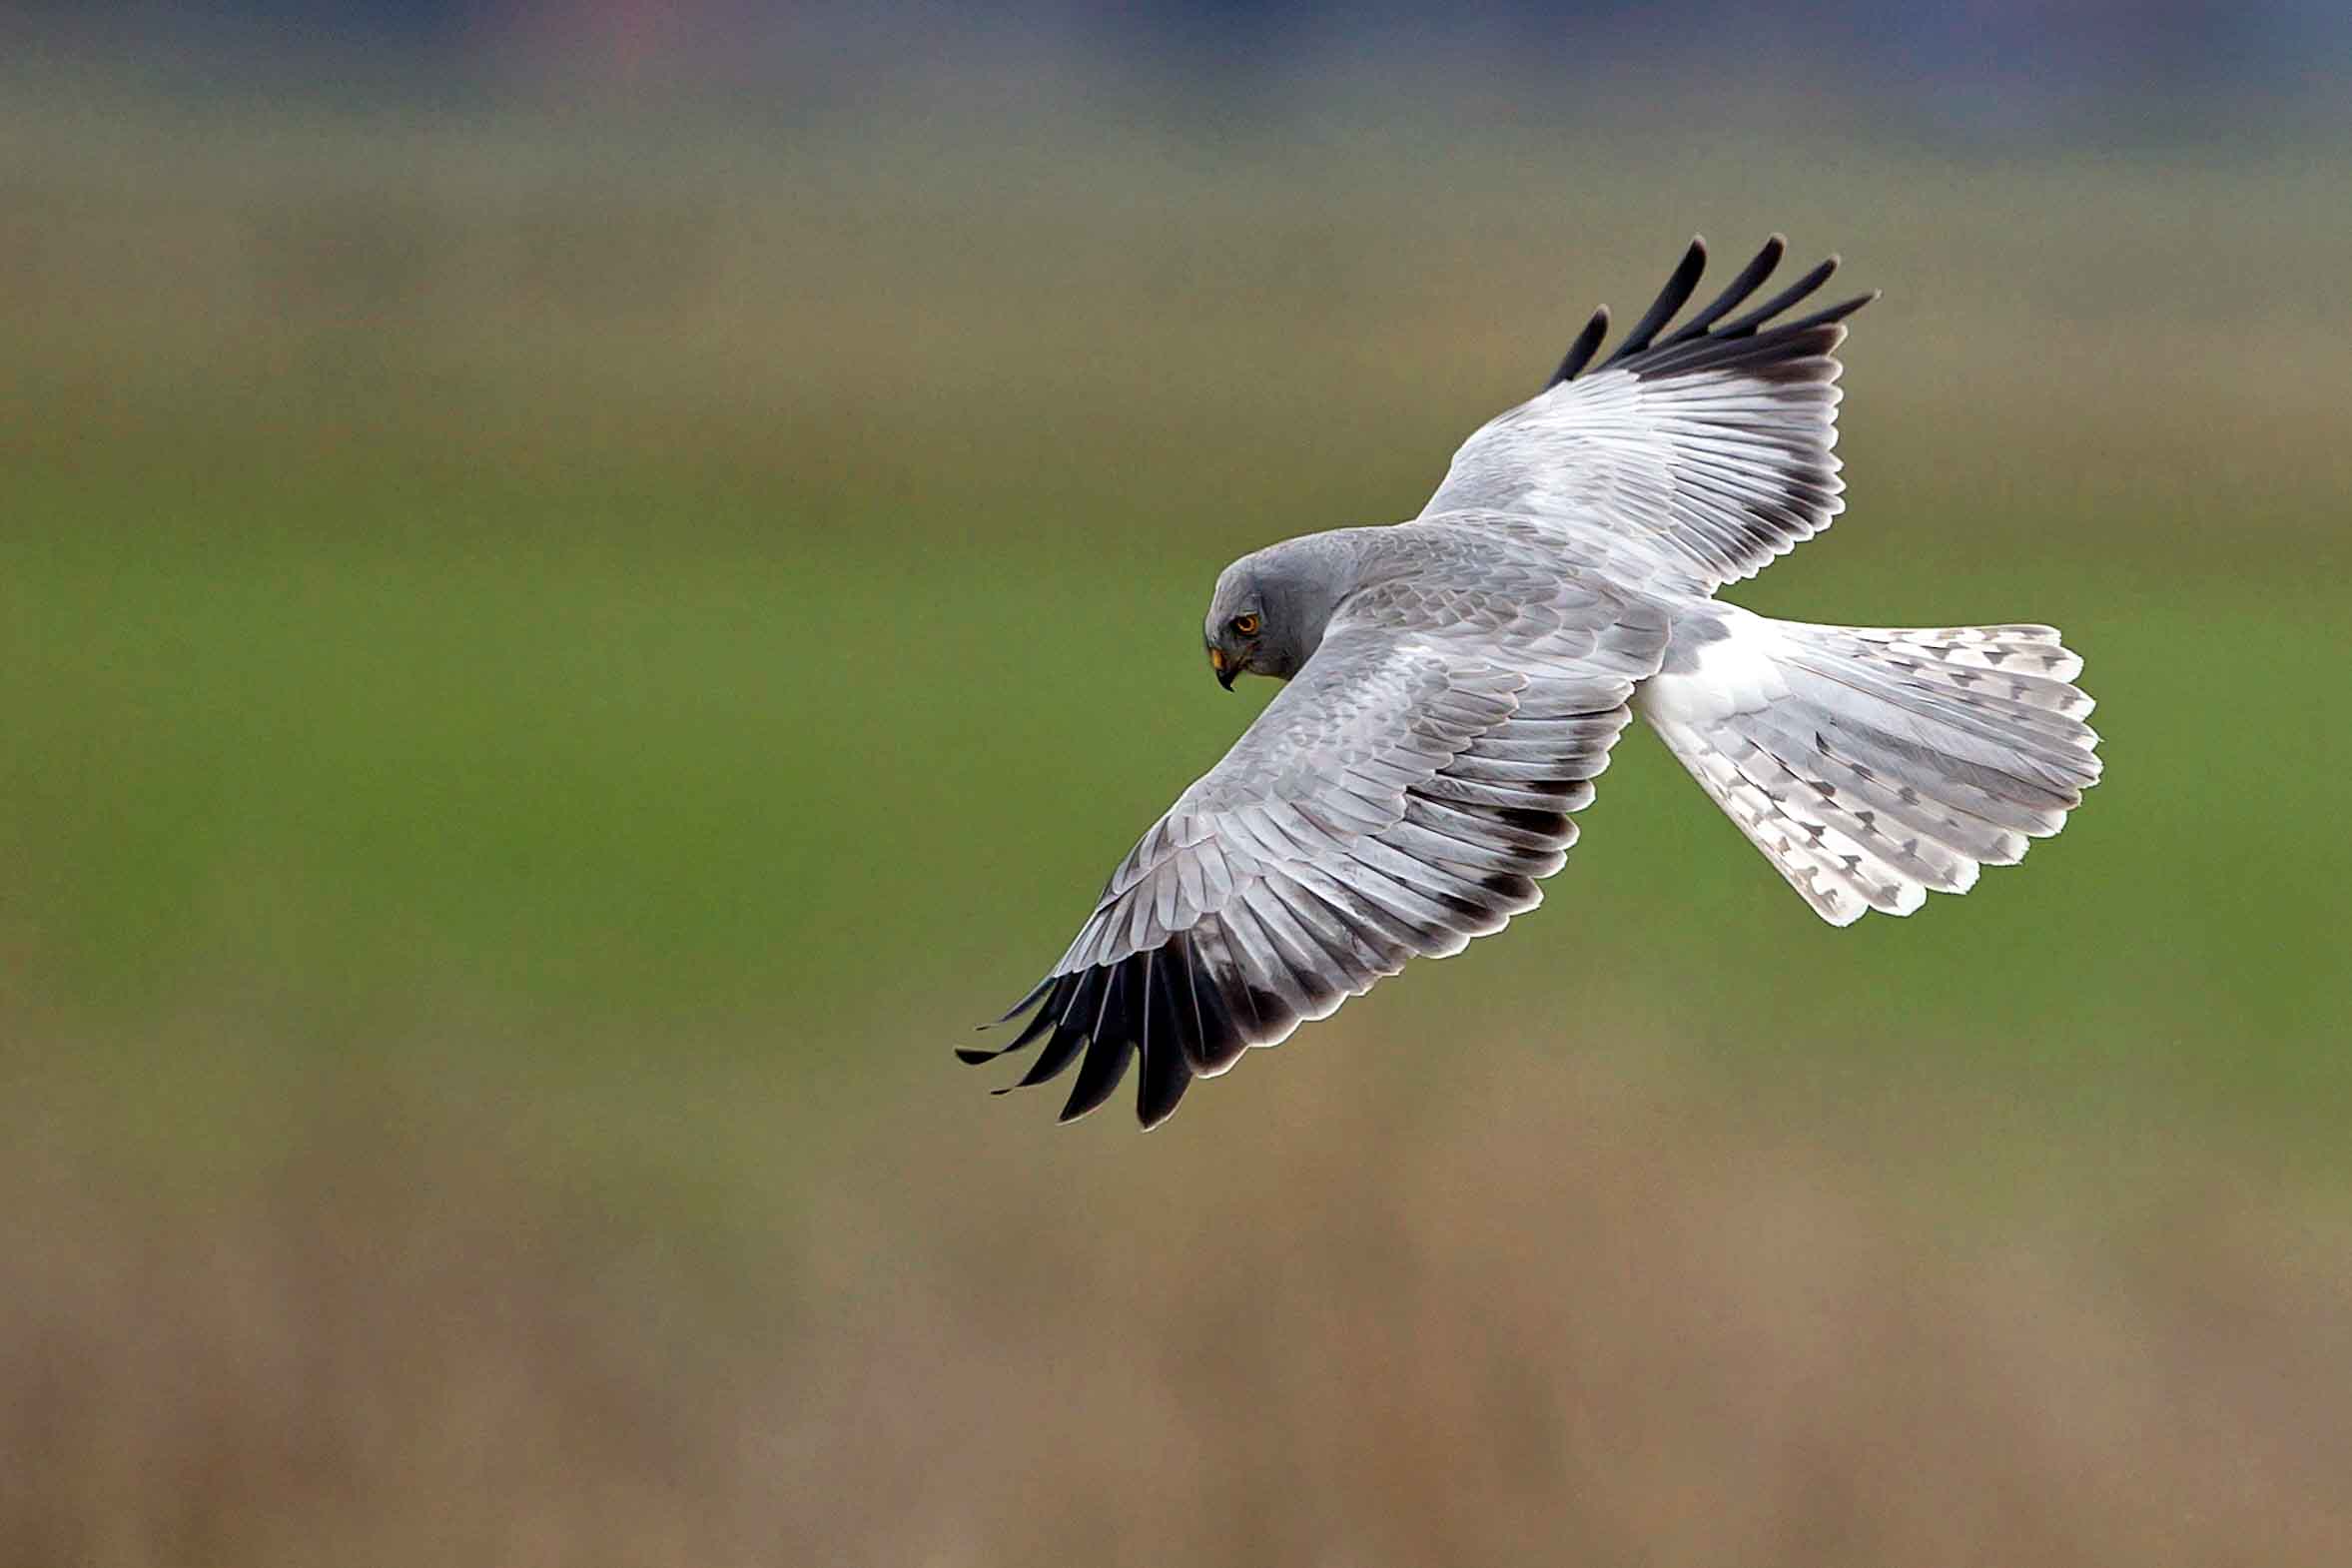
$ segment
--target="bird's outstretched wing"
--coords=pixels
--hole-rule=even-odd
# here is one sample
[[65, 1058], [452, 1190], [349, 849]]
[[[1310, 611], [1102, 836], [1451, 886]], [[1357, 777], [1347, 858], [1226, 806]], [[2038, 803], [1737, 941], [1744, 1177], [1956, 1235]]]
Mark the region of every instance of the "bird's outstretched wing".
[[1833, 257], [1760, 305], [1735, 316], [1779, 265], [1786, 243], [1776, 234], [1723, 293], [1679, 328], [1669, 326], [1694, 293], [1707, 259], [1704, 243], [1696, 239], [1652, 307], [1605, 361], [1588, 371], [1609, 327], [1608, 310], [1596, 312], [1540, 394], [1492, 419], [1463, 444], [1421, 518], [1468, 510], [1512, 512], [1572, 532], [1589, 544], [1611, 546], [1628, 574], [1710, 591], [1728, 580], [1747, 577], [1824, 528], [1842, 508], [1835, 425], [1842, 320], [1877, 297], [1863, 295], [1781, 324], [1773, 321], [1819, 291], [1838, 266]]
[[1149, 1128], [1170, 1116], [1193, 1078], [1223, 1073], [1250, 1047], [1278, 1044], [1303, 1020], [1321, 1019], [1416, 955], [1447, 956], [1541, 901], [1535, 881], [1558, 870], [1576, 835], [1568, 814], [1584, 806], [1625, 722], [1632, 685], [1656, 671], [1668, 630], [1660, 609], [1565, 569], [1534, 593], [1479, 596], [1394, 582], [1359, 594], [1338, 611], [1317, 651], [1214, 768], [1192, 785], [1119, 866], [1064, 958], [1004, 1022], [1035, 1013], [1002, 1051], [959, 1051], [971, 1063], [1037, 1046], [1038, 1058], [1015, 1088], [1041, 1084], [1081, 1063], [1063, 1121], [1103, 1105], [1139, 1057], [1138, 1118]]

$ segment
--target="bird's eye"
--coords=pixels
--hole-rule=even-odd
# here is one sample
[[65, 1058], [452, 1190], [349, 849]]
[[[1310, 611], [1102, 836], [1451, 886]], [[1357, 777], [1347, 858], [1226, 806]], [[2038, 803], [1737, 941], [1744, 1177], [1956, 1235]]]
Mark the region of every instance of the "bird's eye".
[[1254, 635], [1259, 629], [1261, 621], [1257, 614], [1249, 613], [1235, 617], [1230, 623], [1231, 628], [1236, 634], [1244, 636]]

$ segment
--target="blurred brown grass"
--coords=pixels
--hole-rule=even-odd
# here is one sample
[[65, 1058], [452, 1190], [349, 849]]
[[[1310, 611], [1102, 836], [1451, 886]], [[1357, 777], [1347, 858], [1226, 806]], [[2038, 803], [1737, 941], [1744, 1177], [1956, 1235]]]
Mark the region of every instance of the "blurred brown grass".
[[[66, 1102], [20, 1085], [0, 1166], [0, 1560], [28, 1563], [1181, 1563], [2333, 1564], [2351, 1554], [2352, 1225], [2325, 1205], [2168, 1146], [2154, 1182], [2076, 1183], [2065, 1214], [2029, 1207], [1992, 1220], [1932, 1190], [1993, 1109], [1893, 1095], [1838, 1129], [1702, 1087], [1658, 1050], [1461, 1065], [1438, 1103], [1406, 1112], [1380, 1076], [1346, 1077], [1336, 1102], [1261, 1064], [1249, 1089], [1268, 1134], [1039, 1139], [953, 1095], [826, 1137], [816, 1178], [758, 1177], [739, 1230], [722, 1242], [675, 1227], [670, 1202], [609, 1178], [616, 1127], [527, 1103], [520, 1082], [455, 1072], [429, 1090], [374, 1072], [320, 1073], [270, 1094], [296, 1138], [237, 1182], [195, 1190], [41, 1135]], [[789, 1117], [773, 1085], [742, 1081], [671, 1095], [680, 1127]], [[1351, 1040], [1344, 1050], [1404, 1056], [1412, 1042]]]

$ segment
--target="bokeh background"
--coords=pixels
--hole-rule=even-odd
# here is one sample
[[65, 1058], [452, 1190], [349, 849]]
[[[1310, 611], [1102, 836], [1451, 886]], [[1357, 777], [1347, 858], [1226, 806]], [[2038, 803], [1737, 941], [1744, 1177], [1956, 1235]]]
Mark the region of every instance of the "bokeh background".
[[[0, 5], [0, 1559], [15, 1563], [1727, 1564], [2352, 1562], [2352, 748], [2344, 729], [2352, 472], [2352, 12], [2315, 4], [1512, 6], [1475, 18], [1278, 3], [956, 9], [449, 0], [417, 5]], [[1057, 1131], [1051, 1094], [995, 1100], [947, 1051], [1058, 955], [1111, 862], [1270, 694], [1220, 695], [1198, 659], [1198, 610], [1227, 558], [1284, 533], [1411, 515], [1471, 426], [1532, 391], [1594, 302], [1637, 311], [1695, 230], [1733, 260], [1776, 228], [1886, 293], [1848, 345], [1847, 518], [1734, 598], [1774, 614], [1887, 625], [2048, 619], [2087, 655], [2109, 775], [2059, 840], [1911, 920], [1822, 928], [1645, 733], [1630, 734], [1544, 911], [1247, 1062], [1147, 1138], [1119, 1112]]]

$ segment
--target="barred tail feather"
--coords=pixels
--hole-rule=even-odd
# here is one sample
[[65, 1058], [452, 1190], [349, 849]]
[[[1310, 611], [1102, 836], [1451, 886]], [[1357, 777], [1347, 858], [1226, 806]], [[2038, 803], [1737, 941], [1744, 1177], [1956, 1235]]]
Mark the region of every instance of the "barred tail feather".
[[1909, 915], [1933, 891], [1965, 893], [1983, 866], [2015, 863], [2033, 839], [2054, 835], [2100, 773], [2096, 734], [2084, 721], [2093, 700], [2071, 683], [2082, 665], [2051, 628], [2032, 624], [1910, 630], [1828, 626], [1770, 620], [1721, 604], [1680, 621], [1661, 673], [1644, 686], [1635, 704], [1676, 756], [1818, 914], [1842, 927], [1871, 909]]

